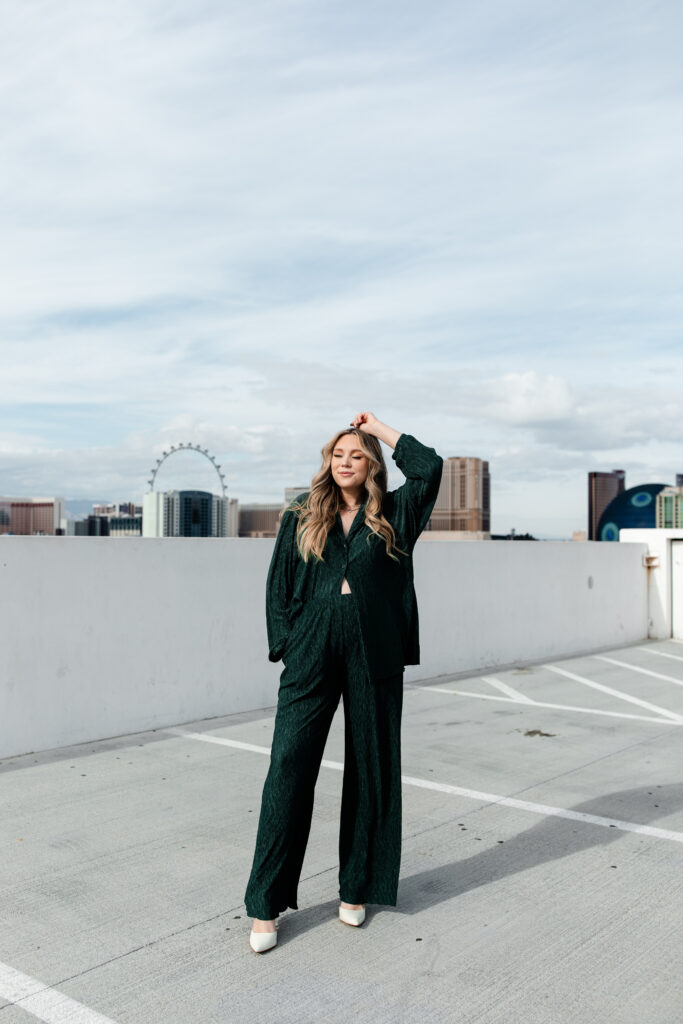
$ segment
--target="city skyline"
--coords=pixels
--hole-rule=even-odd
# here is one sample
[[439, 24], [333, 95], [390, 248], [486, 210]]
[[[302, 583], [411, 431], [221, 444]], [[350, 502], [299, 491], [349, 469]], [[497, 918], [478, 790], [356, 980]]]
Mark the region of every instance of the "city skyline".
[[[490, 482], [488, 478], [487, 463], [477, 459], [454, 457], [450, 457], [443, 462], [445, 474], [440, 492], [441, 506], [438, 499], [432, 519], [434, 529], [478, 529], [482, 526], [487, 530], [489, 503]], [[471, 465], [469, 470], [473, 475], [470, 486], [475, 487], [470, 497], [474, 502], [474, 506], [468, 506], [468, 515], [478, 515], [475, 509], [483, 497], [484, 522], [465, 526], [466, 520], [454, 522], [448, 527], [440, 516], [440, 511], [449, 507], [449, 502], [455, 501], [456, 506], [464, 500], [463, 479], [456, 488], [457, 495], [447, 496], [454, 489], [449, 482], [451, 476], [445, 471], [450, 468], [459, 475], [466, 463]], [[584, 539], [593, 540], [605, 539], [594, 536], [597, 523], [601, 513], [610, 498], [604, 495], [596, 503], [595, 482], [592, 477], [618, 478], [620, 482], [618, 488], [615, 483], [613, 490], [614, 496], [624, 491], [626, 483], [623, 470], [617, 470], [607, 473], [588, 473], [587, 479], [588, 513], [586, 530], [574, 530], [572, 539], [577, 540], [579, 534], [584, 533]], [[88, 499], [74, 499], [64, 502], [63, 496], [56, 496], [64, 503], [66, 519], [85, 519], [100, 514], [109, 514], [113, 506], [130, 504], [119, 499], [103, 501]], [[286, 505], [295, 493], [308, 488], [295, 485], [284, 488], [286, 492], [284, 499], [276, 499], [261, 503], [257, 501], [246, 502], [226, 493], [225, 498], [231, 501], [237, 501], [238, 508], [278, 507]], [[176, 495], [182, 491], [193, 490], [188, 483], [187, 464], [185, 470], [177, 475], [175, 488], [166, 487], [162, 490], [157, 490], [158, 495]], [[163, 453], [169, 455], [183, 453], [183, 457], [198, 449], [195, 445], [181, 443], [177, 446], [170, 446], [177, 450]], [[475, 482], [479, 471], [479, 463], [486, 476], [482, 494], [475, 498], [475, 492], [480, 486]], [[683, 474], [676, 474], [675, 483], [666, 489], [674, 492], [683, 486]], [[218, 498], [217, 489], [210, 486], [201, 487], [197, 484], [198, 491]], [[509, 530], [511, 535], [523, 535], [523, 531], [513, 525]], [[571, 539], [540, 535], [534, 539]], [[221, 470], [209, 453], [208, 453], [216, 471]], [[34, 501], [39, 500], [38, 496], [24, 496]], [[450, 513], [456, 517], [463, 514], [456, 510]], [[158, 463], [164, 461], [158, 458], [155, 473], [160, 469]], [[196, 459], [193, 464], [193, 470], [197, 469]], [[223, 474], [219, 473], [220, 480], [224, 482]], [[147, 499], [143, 496], [143, 506]], [[184, 472], [185, 482], [181, 480]]]
[[[487, 459], [491, 475], [491, 532], [557, 537], [586, 527], [586, 474], [623, 467], [628, 483], [673, 483], [682, 465], [683, 423], [680, 268], [683, 219], [678, 193], [683, 161], [679, 56], [683, 11], [676, 3], [546, 5], [537, 0], [472, 5], [296, 3], [268, 0], [232, 7], [208, 0], [190, 9], [150, 0], [125, 0], [112, 12], [73, 0], [54, 8], [28, 3], [4, 12], [3, 114], [5, 200], [0, 215], [6, 254], [0, 310], [3, 368], [0, 384], [0, 493], [65, 496], [68, 501], [141, 500], [153, 461], [167, 445], [187, 439], [210, 448], [223, 466], [229, 495], [243, 502], [280, 500], [287, 486], [307, 486], [320, 461], [320, 446], [362, 409], [437, 449], [440, 455]], [[403, 482], [384, 447], [392, 488]]]

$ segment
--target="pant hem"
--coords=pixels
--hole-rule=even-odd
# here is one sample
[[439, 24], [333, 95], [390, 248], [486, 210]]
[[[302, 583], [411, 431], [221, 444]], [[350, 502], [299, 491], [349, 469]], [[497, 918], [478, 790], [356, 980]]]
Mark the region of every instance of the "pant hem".
[[360, 894], [353, 898], [342, 895], [340, 890], [339, 898], [341, 902], [352, 904], [371, 904], [393, 906], [397, 906], [397, 897], [393, 897], [388, 894], [372, 894], [366, 895]]
[[[260, 920], [274, 920], [280, 913], [289, 908], [299, 910], [296, 899], [287, 902], [281, 902], [275, 905], [271, 908], [265, 908], [260, 907], [254, 908], [251, 903], [245, 906], [247, 916], [253, 918]], [[263, 914], [260, 910], [264, 910]]]

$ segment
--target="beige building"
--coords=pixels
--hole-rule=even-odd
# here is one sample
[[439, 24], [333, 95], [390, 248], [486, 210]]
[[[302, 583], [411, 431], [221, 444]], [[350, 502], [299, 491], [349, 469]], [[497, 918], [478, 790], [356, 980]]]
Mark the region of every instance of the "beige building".
[[0, 534], [31, 535], [53, 535], [64, 532], [65, 510], [65, 499], [60, 497], [49, 498], [0, 497]]
[[436, 502], [426, 531], [446, 531], [450, 533], [475, 534], [479, 540], [490, 537], [490, 483], [489, 462], [475, 457], [460, 457], [454, 456], [444, 460], [442, 479]]
[[273, 537], [277, 535], [280, 514], [289, 501], [284, 504], [280, 503], [258, 503], [240, 504], [239, 511], [239, 537]]

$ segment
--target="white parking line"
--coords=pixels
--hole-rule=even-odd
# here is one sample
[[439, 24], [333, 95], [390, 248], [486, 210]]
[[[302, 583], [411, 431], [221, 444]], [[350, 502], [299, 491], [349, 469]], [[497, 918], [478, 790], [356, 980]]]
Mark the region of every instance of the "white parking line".
[[499, 689], [499, 690], [520, 703], [534, 703], [531, 699], [502, 681], [492, 676], [481, 676], [480, 679]]
[[528, 700], [521, 701], [514, 698], [500, 697], [493, 695], [429, 686], [415, 686], [415, 690], [424, 690], [465, 696], [488, 700], [499, 700], [507, 702], [546, 708], [551, 708], [598, 715], [674, 725], [683, 725], [683, 716], [679, 719], [672, 719], [659, 716], [646, 716], [628, 713], [566, 705], [555, 703]]
[[[545, 816], [554, 816], [646, 835], [676, 842], [683, 843], [683, 833], [602, 816], [585, 813], [479, 791], [424, 779], [401, 775], [404, 784], [465, 797], [486, 803], [502, 805], [528, 811]], [[179, 728], [167, 728], [158, 731], [168, 732], [180, 737], [214, 743], [232, 747], [270, 753], [269, 748], [262, 747], [208, 734], [185, 731]], [[343, 771], [344, 763], [324, 759], [320, 762], [324, 767]]]
[[548, 664], [542, 666], [551, 671], [579, 682], [590, 687], [632, 703], [676, 721], [683, 721], [683, 716], [660, 707], [656, 705], [618, 690], [554, 665]]
[[198, 733], [186, 730], [179, 727], [168, 727], [159, 731], [170, 733], [185, 737], [234, 747], [249, 750], [260, 753], [270, 754], [270, 748], [268, 747], [247, 743], [235, 740], [228, 741], [220, 737], [217, 737], [207, 733]]
[[658, 650], [651, 647], [646, 646], [642, 646], [637, 649], [660, 656], [667, 657], [674, 660], [683, 661], [683, 656], [674, 654], [667, 652]]
[[0, 963], [0, 996], [47, 1024], [116, 1024], [112, 1019], [90, 1009], [81, 1003], [4, 963]]
[[631, 664], [605, 656], [598, 655], [594, 655], [596, 658], [630, 670], [642, 674], [667, 681], [683, 687], [683, 680], [663, 674]]

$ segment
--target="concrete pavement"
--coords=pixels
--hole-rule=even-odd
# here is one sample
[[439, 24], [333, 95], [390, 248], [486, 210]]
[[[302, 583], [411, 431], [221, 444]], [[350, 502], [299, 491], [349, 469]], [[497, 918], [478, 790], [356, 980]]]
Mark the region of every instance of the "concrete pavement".
[[248, 1024], [345, 1024], [350, 1020], [530, 1024], [606, 1021], [610, 1024], [679, 1024], [683, 1016], [683, 779], [683, 644], [670, 640], [473, 676], [442, 676], [405, 686], [403, 728], [403, 853], [398, 907], [369, 906], [365, 926], [355, 930], [337, 921], [337, 841], [343, 758], [343, 711], [335, 716], [317, 786], [312, 829], [299, 891], [300, 910], [281, 915], [277, 948], [259, 957], [249, 949], [243, 894], [250, 866], [275, 708], [13, 758], [0, 762], [2, 868], [0, 918], [0, 1024], [40, 1020], [84, 1024]]

